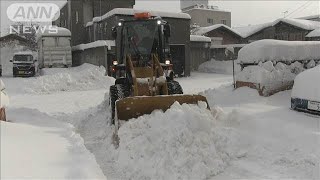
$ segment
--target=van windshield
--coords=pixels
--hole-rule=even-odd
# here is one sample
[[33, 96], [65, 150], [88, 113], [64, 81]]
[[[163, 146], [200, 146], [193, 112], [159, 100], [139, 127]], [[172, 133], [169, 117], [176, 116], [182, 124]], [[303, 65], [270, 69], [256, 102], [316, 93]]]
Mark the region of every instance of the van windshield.
[[32, 55], [15, 55], [14, 57], [14, 61], [25, 62], [32, 62], [33, 60], [33, 59]]

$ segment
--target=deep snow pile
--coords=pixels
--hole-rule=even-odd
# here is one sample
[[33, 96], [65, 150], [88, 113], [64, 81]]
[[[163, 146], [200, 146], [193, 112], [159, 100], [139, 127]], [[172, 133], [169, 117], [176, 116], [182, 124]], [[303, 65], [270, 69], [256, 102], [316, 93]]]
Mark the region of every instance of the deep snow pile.
[[298, 71], [301, 67], [303, 70], [303, 66], [300, 63], [292, 64], [292, 66], [288, 66], [280, 62], [274, 67], [273, 63], [271, 61], [267, 61], [269, 62], [261, 63], [256, 66], [249, 66], [244, 68], [243, 71], [239, 72], [236, 76], [236, 80], [238, 81], [249, 82], [255, 83], [263, 85], [271, 85], [281, 83], [279, 84], [293, 81], [296, 75], [292, 72]]
[[84, 64], [78, 67], [62, 69], [63, 68], [43, 69], [42, 72], [43, 76], [38, 77], [25, 80], [26, 87], [25, 88], [25, 92], [29, 93], [42, 94], [48, 94], [61, 91], [76, 91], [87, 90], [100, 89], [105, 88], [103, 89], [108, 89], [110, 85], [114, 82], [113, 78], [105, 76], [105, 68], [101, 66], [102, 67], [98, 67], [90, 64]]
[[303, 99], [316, 101], [320, 102], [320, 85], [319, 81], [320, 73], [320, 65], [317, 66], [304, 72], [303, 72], [296, 77], [294, 81], [294, 84], [292, 92], [292, 97], [295, 98], [299, 98]]
[[270, 61], [285, 61], [306, 60], [320, 60], [320, 50], [319, 52], [320, 42], [318, 41], [292, 41], [270, 40], [260, 40], [249, 44], [244, 47], [239, 51], [238, 60], [242, 63], [256, 63]]
[[[214, 59], [210, 60], [212, 61], [208, 61], [203, 63], [199, 66], [198, 71], [202, 72], [211, 73], [217, 73], [228, 74], [232, 74], [233, 72], [233, 64], [232, 66], [233, 61], [218, 61]], [[239, 61], [235, 61], [235, 72], [240, 72], [241, 68], [239, 64], [238, 65]]]
[[109, 126], [108, 121], [110, 114], [107, 109], [108, 99], [103, 104], [86, 112], [78, 113], [73, 118], [68, 117], [77, 128], [80, 135], [84, 138], [86, 147], [95, 154], [96, 158], [107, 178], [116, 179], [191, 179], [206, 179], [223, 172], [232, 159], [242, 158], [244, 152], [239, 150], [238, 145], [240, 141], [237, 132], [233, 128], [225, 126], [216, 126], [219, 120], [223, 121], [228, 118], [220, 114], [221, 118], [217, 118], [218, 113], [212, 113], [202, 106], [190, 105], [180, 105], [176, 103], [167, 112], [156, 111], [149, 115], [142, 116], [137, 119], [134, 119], [122, 125], [119, 131], [120, 145], [116, 150], [112, 143], [113, 126]]

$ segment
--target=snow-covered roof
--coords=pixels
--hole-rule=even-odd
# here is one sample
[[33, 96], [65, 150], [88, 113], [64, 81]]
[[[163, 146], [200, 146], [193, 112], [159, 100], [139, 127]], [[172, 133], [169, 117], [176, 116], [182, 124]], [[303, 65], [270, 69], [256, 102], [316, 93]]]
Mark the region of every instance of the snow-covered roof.
[[244, 38], [246, 38], [266, 28], [272, 26], [272, 23], [268, 22], [270, 23], [256, 24], [258, 25], [252, 25], [241, 27], [236, 27], [232, 28], [232, 29], [240, 34]]
[[254, 25], [247, 26], [243, 27], [237, 27], [231, 28], [235, 31], [242, 35], [243, 38], [246, 38], [268, 27], [271, 27], [276, 25], [281, 22], [289, 24], [306, 30], [313, 30], [319, 28], [320, 28], [320, 22], [307, 20], [301, 19], [296, 19], [284, 18], [280, 18], [282, 19], [278, 19], [272, 22]]
[[297, 19], [281, 18], [283, 19], [279, 19], [273, 22], [273, 26], [274, 26], [280, 22], [282, 22], [301, 28], [307, 30], [313, 30], [319, 28], [320, 28], [320, 22], [316, 21], [313, 21], [301, 19]]
[[294, 83], [294, 87], [293, 87], [291, 96], [294, 98], [298, 98], [312, 101], [316, 101], [320, 102], [320, 83], [315, 83], [317, 82], [320, 75], [320, 65], [317, 66], [311, 69], [305, 71], [301, 73], [295, 78]]
[[99, 22], [104, 20], [114, 15], [127, 15], [131, 16], [135, 14], [135, 13], [144, 12], [148, 12], [152, 15], [150, 16], [159, 17], [157, 16], [161, 17], [166, 18], [164, 17], [170, 18], [187, 19], [191, 19], [191, 17], [189, 14], [183, 13], [166, 12], [160, 11], [141, 10], [139, 10], [128, 8], [116, 8], [112, 10], [100, 17], [97, 17], [93, 18], [93, 22], [91, 22], [89, 22], [88, 21], [87, 26], [91, 26], [94, 21], [95, 22]]
[[241, 37], [242, 37], [239, 33], [227, 26], [223, 24], [216, 24], [211, 26], [205, 27], [200, 27], [194, 30], [193, 33], [193, 34], [198, 35], [203, 35], [209, 32], [222, 27], [227, 29], [228, 30]]
[[104, 47], [106, 46], [110, 50], [112, 46], [115, 46], [115, 41], [113, 40], [100, 40], [86, 44], [82, 44], [75, 46], [72, 47], [72, 51], [82, 51], [86, 49], [89, 49], [99, 47]]
[[[48, 36], [50, 37], [54, 36], [59, 37], [71, 37], [71, 33], [70, 30], [62, 27], [53, 26], [53, 28], [46, 28], [44, 32], [43, 33], [40, 29], [39, 32], [37, 35], [38, 40], [39, 38]], [[57, 33], [55, 33], [53, 29], [57, 29]]]
[[299, 19], [303, 19], [308, 20], [313, 19], [320, 18], [320, 14], [316, 15], [314, 15], [302, 17], [296, 18]]
[[211, 38], [205, 36], [195, 35], [190, 35], [190, 41], [195, 42], [211, 42]]
[[241, 48], [247, 45], [248, 44], [227, 44], [225, 45], [211, 45], [211, 48], [218, 48], [216, 49], [221, 48], [230, 48], [228, 47], [239, 48], [240, 47]]
[[320, 45], [320, 41], [290, 41], [272, 40], [268, 39], [266, 40], [262, 40], [256, 41], [245, 46], [239, 51], [238, 60], [242, 63], [256, 63], [270, 61], [288, 61], [305, 60], [320, 59], [320, 53], [319, 49]]
[[196, 10], [200, 11], [199, 10], [203, 11], [207, 11], [222, 12], [231, 12], [229, 11], [228, 11], [216, 8], [206, 8], [196, 7], [192, 7], [194, 8], [184, 9], [183, 12], [193, 11]]
[[316, 29], [310, 32], [306, 37], [320, 37], [320, 28], [318, 29]]

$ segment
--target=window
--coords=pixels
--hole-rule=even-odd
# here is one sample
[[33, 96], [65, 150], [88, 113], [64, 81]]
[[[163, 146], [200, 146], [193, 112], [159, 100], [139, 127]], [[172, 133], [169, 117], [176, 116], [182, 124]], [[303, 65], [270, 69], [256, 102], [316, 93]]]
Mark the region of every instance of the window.
[[221, 20], [221, 23], [225, 25], [227, 25], [227, 21], [225, 20]]
[[77, 10], [75, 14], [76, 16], [76, 24], [80, 23], [79, 22], [79, 14]]
[[207, 23], [211, 24], [215, 23], [213, 21], [213, 19], [208, 18], [207, 21]]

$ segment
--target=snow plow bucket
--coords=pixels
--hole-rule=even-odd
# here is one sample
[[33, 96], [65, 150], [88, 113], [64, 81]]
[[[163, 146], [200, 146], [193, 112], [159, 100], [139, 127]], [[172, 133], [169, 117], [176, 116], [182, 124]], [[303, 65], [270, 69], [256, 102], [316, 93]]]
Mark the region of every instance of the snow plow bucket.
[[206, 97], [199, 95], [169, 95], [171, 96], [165, 95], [167, 96], [149, 96], [131, 97], [125, 98], [116, 102], [116, 108], [118, 120], [124, 120], [126, 121], [133, 118], [138, 118], [138, 117], [146, 114], [150, 114], [155, 110], [161, 110], [165, 111], [169, 109], [171, 105], [177, 102], [181, 104], [197, 104], [200, 102], [204, 102], [207, 104], [207, 108], [210, 109], [209, 105], [207, 101]]

